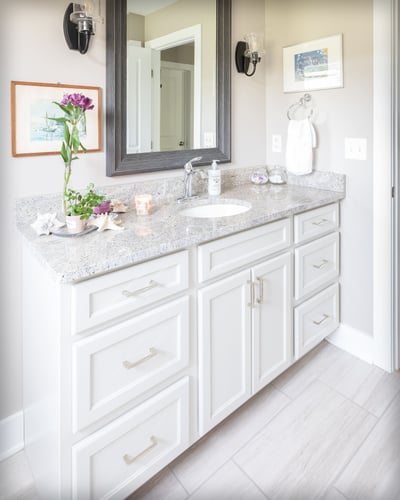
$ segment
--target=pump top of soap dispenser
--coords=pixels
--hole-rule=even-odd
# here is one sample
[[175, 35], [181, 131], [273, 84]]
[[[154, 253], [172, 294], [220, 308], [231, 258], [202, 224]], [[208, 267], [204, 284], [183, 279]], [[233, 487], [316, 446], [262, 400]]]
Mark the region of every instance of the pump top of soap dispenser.
[[216, 164], [221, 160], [214, 160], [216, 159], [212, 160], [211, 168], [212, 170], [216, 170], [218, 169], [218, 165]]

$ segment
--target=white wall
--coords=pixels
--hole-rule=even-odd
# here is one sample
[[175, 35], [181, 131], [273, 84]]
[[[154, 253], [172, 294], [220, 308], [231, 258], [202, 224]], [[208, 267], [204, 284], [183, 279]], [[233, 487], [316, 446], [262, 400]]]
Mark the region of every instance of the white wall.
[[[343, 32], [343, 57], [344, 87], [339, 89], [311, 91], [314, 113], [313, 119], [318, 137], [314, 168], [320, 171], [332, 171], [346, 174], [346, 198], [342, 204], [341, 219], [341, 321], [353, 331], [371, 337], [373, 333], [373, 256], [372, 252], [373, 230], [373, 199], [372, 194], [373, 176], [373, 0], [327, 0], [266, 0], [266, 92], [267, 162], [273, 164], [283, 164], [288, 122], [286, 115], [288, 107], [297, 101], [304, 93], [283, 93], [282, 64], [282, 47]], [[366, 161], [348, 160], [344, 158], [344, 137], [367, 138], [368, 148]], [[271, 152], [271, 134], [281, 134], [283, 138], [283, 153]]]
[[[22, 286], [21, 263], [21, 241], [14, 227], [14, 212], [15, 199], [19, 197], [62, 191], [63, 163], [58, 155], [18, 158], [12, 158], [11, 154], [9, 89], [11, 80], [100, 86], [105, 92], [105, 26], [99, 26], [87, 54], [83, 55], [69, 50], [64, 40], [62, 26], [64, 12], [69, 2], [65, 0], [43, 0], [36, 2], [29, 0], [3, 0], [1, 4], [3, 22], [0, 39], [3, 46], [0, 77], [0, 108], [2, 112], [2, 124], [0, 138], [0, 166], [1, 206], [3, 217], [3, 233], [0, 258], [1, 293], [0, 338], [0, 420], [19, 411], [22, 407], [21, 366], [21, 294]], [[232, 72], [232, 111], [233, 115], [232, 154], [232, 166], [259, 164], [265, 163], [265, 131], [264, 92], [265, 76], [261, 70], [253, 79]], [[130, 182], [150, 177], [180, 175], [175, 171], [163, 174], [152, 174], [111, 178], [105, 177], [105, 153], [84, 154], [74, 163], [71, 184], [77, 187], [85, 186], [90, 180], [99, 185]], [[262, 32], [264, 28], [264, 0], [233, 0], [232, 47], [247, 31], [256, 29]]]

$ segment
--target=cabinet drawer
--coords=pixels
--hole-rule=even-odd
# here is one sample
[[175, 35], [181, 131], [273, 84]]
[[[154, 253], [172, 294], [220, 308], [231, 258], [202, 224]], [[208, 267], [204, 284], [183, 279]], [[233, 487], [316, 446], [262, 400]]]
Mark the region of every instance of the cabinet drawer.
[[339, 225], [339, 205], [336, 203], [299, 214], [294, 216], [294, 242], [299, 243], [324, 234], [327, 232], [337, 229]]
[[74, 400], [74, 432], [88, 425], [188, 366], [189, 362], [189, 299], [185, 297], [156, 309], [78, 342], [73, 346]]
[[304, 245], [295, 250], [295, 298], [299, 299], [314, 291], [339, 275], [339, 233], [334, 233]]
[[295, 358], [298, 359], [314, 347], [327, 336], [333, 332], [339, 326], [339, 285], [336, 283], [305, 302], [299, 306], [295, 308]]
[[291, 242], [290, 231], [290, 219], [284, 219], [249, 230], [201, 245], [198, 250], [199, 262], [198, 274], [199, 282], [203, 282], [207, 280], [221, 275], [258, 259], [289, 247]]
[[184, 251], [156, 259], [74, 285], [72, 292], [72, 332], [76, 333], [152, 303], [188, 288], [188, 252]]
[[126, 497], [183, 451], [189, 444], [189, 413], [188, 409], [189, 391], [189, 381], [186, 377], [102, 429], [96, 432], [73, 447], [72, 457], [73, 461], [73, 499], [93, 499], [97, 500], [106, 498], [121, 499]]

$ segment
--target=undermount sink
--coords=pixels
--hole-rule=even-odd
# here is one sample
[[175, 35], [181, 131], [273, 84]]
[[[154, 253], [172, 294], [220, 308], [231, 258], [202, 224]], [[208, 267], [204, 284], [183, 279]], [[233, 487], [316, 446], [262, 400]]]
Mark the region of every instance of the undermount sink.
[[248, 211], [252, 206], [248, 203], [240, 202], [242, 203], [229, 202], [225, 203], [219, 202], [221, 203], [210, 203], [193, 206], [180, 210], [180, 214], [184, 216], [194, 217], [201, 218], [208, 218], [223, 217], [237, 215], [241, 214]]

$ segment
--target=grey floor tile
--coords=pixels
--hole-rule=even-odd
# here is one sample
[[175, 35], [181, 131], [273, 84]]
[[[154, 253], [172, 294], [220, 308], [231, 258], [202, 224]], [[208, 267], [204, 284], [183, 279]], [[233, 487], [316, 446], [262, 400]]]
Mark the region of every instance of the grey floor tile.
[[292, 399], [298, 397], [310, 383], [317, 379], [325, 370], [341, 357], [342, 351], [328, 342], [323, 341], [315, 348], [299, 360], [275, 380], [273, 381], [273, 385]]
[[38, 500], [38, 496], [34, 486], [32, 475], [30, 469], [25, 453], [22, 451], [17, 453], [8, 459], [0, 462], [0, 500], [9, 500], [13, 499], [26, 500]]
[[179, 482], [168, 468], [166, 468], [158, 474], [151, 480], [133, 494], [129, 496], [126, 500], [183, 500], [187, 498], [188, 494]]
[[366, 409], [377, 417], [381, 417], [394, 398], [400, 391], [400, 374], [396, 373], [388, 373], [377, 367], [373, 367], [371, 373], [360, 387], [353, 398], [353, 401]]
[[315, 380], [305, 391], [276, 417], [241, 450], [234, 456], [234, 460], [260, 488], [268, 498], [277, 500], [297, 498], [310, 500], [319, 498], [323, 495], [337, 475], [353, 455], [376, 423], [377, 419], [321, 382]]
[[235, 464], [230, 461], [220, 469], [190, 497], [190, 500], [266, 500], [266, 498], [256, 486]]
[[333, 487], [331, 487], [323, 496], [320, 500], [347, 500], [346, 497], [335, 488]]
[[343, 351], [338, 358], [332, 363], [326, 367], [319, 377], [319, 379], [349, 399], [353, 399], [356, 395], [358, 391], [370, 376], [375, 367]]
[[209, 434], [174, 462], [171, 466], [174, 473], [186, 490], [192, 493], [218, 469], [236, 452], [251, 439], [254, 434], [261, 429], [281, 410], [290, 402], [288, 398], [273, 388], [269, 388], [262, 391], [248, 403], [241, 408]]
[[400, 393], [395, 398], [383, 416], [335, 483], [335, 487], [350, 500], [398, 500], [400, 496]]

